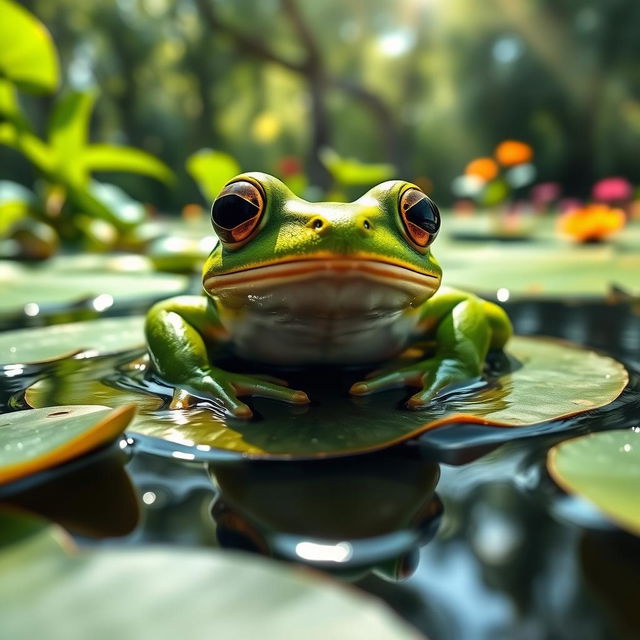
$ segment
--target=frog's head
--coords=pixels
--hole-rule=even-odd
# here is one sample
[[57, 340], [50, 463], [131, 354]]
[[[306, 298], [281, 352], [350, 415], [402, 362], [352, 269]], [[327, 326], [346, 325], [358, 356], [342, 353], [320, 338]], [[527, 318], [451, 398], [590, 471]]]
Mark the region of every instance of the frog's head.
[[278, 179], [264, 173], [245, 173], [231, 180], [220, 193], [212, 206], [212, 224], [221, 241], [207, 260], [203, 276], [204, 289], [212, 296], [223, 297], [228, 293], [259, 296], [267, 290], [272, 292], [280, 285], [304, 281], [307, 285], [315, 279], [333, 278], [337, 281], [357, 278], [374, 282], [405, 294], [411, 306], [419, 304], [432, 295], [440, 285], [441, 269], [429, 249], [440, 228], [440, 216], [436, 205], [415, 185], [402, 181], [389, 181], [376, 186], [352, 203], [310, 203], [296, 196]]

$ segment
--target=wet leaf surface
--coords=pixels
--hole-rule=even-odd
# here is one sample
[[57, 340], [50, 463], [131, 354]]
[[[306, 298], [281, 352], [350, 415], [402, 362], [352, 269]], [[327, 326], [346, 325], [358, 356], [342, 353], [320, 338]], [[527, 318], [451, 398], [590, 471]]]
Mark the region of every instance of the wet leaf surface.
[[50, 273], [45, 266], [16, 273], [0, 271], [0, 315], [15, 314], [22, 313], [25, 305], [36, 304], [41, 307], [70, 305], [100, 296], [111, 296], [110, 305], [138, 300], [153, 300], [174, 295], [187, 290], [189, 283], [188, 278], [179, 275], [159, 274], [138, 274], [134, 277], [126, 273]]
[[339, 638], [403, 639], [422, 637], [376, 601], [319, 576], [247, 555], [182, 549], [114, 550], [67, 554], [54, 538], [55, 528], [44, 528], [41, 532], [25, 530], [23, 518], [0, 510], [0, 524], [14, 522], [13, 532], [23, 523], [24, 536], [0, 548], [0, 613], [3, 636], [17, 640], [45, 637], [51, 640], [77, 638], [137, 640], [189, 637], [251, 638], [277, 639], [295, 637], [304, 629], [304, 637], [312, 639]]
[[4, 484], [62, 463], [72, 459], [115, 440], [124, 430], [131, 420], [135, 412], [135, 406], [127, 405], [115, 410], [102, 406], [90, 405], [58, 406], [35, 410], [17, 411], [0, 415], [0, 484]]
[[640, 536], [640, 429], [626, 429], [591, 434], [563, 442], [550, 450], [547, 460], [548, 469], [554, 480], [565, 490], [586, 499], [621, 526], [635, 534]]
[[25, 396], [30, 406], [82, 403], [84, 398], [95, 397], [111, 407], [134, 401], [139, 405], [140, 413], [128, 430], [144, 451], [191, 460], [203, 460], [242, 455], [254, 458], [306, 458], [347, 455], [380, 449], [447, 425], [457, 425], [449, 430], [454, 439], [458, 425], [480, 427], [492, 434], [490, 439], [503, 441], [517, 436], [518, 430], [540, 425], [541, 432], [567, 429], [565, 418], [604, 407], [617, 398], [627, 384], [628, 376], [623, 366], [613, 359], [579, 347], [554, 340], [518, 337], [510, 342], [509, 351], [522, 365], [497, 377], [489, 385], [472, 393], [454, 393], [440, 397], [426, 410], [410, 411], [399, 407], [409, 393], [396, 391], [352, 399], [346, 391], [362, 372], [317, 370], [279, 373], [297, 387], [308, 390], [313, 401], [310, 406], [292, 408], [267, 399], [250, 399], [257, 418], [249, 422], [228, 418], [211, 402], [191, 409], [176, 410], [160, 409], [159, 404], [167, 405], [172, 389], [129, 374], [105, 375], [105, 366], [92, 372], [90, 362], [81, 370], [67, 372], [66, 376], [45, 378], [29, 388]]
[[60, 358], [79, 352], [95, 355], [127, 351], [145, 347], [144, 319], [141, 315], [121, 318], [112, 318], [0, 332], [0, 363], [5, 365], [37, 363]]

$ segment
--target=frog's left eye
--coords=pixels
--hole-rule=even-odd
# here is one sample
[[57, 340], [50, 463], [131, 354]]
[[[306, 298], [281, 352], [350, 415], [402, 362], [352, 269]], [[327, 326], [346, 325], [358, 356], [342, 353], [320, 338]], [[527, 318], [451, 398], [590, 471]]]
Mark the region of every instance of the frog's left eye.
[[427, 248], [435, 239], [440, 227], [441, 221], [439, 210], [435, 204], [428, 196], [418, 189], [410, 188], [401, 195], [399, 206], [400, 216], [407, 235], [418, 247]]
[[226, 186], [213, 203], [211, 214], [212, 224], [216, 233], [222, 242], [232, 244], [241, 242], [249, 238], [260, 221], [264, 211], [264, 198], [260, 189], [252, 183], [247, 181], [237, 181]]

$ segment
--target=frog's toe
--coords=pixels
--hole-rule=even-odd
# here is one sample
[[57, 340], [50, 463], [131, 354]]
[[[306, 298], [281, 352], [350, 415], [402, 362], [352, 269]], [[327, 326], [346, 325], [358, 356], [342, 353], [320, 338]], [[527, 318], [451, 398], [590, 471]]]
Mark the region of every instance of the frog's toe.
[[292, 404], [309, 404], [310, 400], [308, 396], [304, 391], [291, 389], [269, 381], [261, 376], [260, 378], [247, 376], [236, 380], [233, 385], [239, 395], [249, 395], [269, 398]]
[[349, 392], [353, 395], [366, 395], [381, 391], [409, 386], [421, 386], [420, 382], [422, 374], [418, 369], [408, 368], [379, 375], [354, 383], [350, 388]]

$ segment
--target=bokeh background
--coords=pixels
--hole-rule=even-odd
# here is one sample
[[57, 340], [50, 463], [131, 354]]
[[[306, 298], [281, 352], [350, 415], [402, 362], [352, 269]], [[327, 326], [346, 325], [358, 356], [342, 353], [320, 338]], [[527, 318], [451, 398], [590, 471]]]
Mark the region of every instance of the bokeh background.
[[[141, 147], [164, 160], [179, 176], [172, 189], [143, 177], [120, 174], [106, 177], [136, 198], [171, 213], [188, 202], [204, 202], [184, 167], [187, 156], [206, 146], [232, 155], [244, 170], [262, 170], [283, 176], [303, 166], [315, 197], [331, 190], [331, 176], [321, 158], [323, 149], [367, 163], [390, 163], [395, 176], [414, 180], [430, 189], [438, 202], [450, 206], [460, 195], [451, 184], [473, 158], [490, 155], [503, 139], [522, 140], [533, 148], [537, 182], [558, 182], [565, 197], [587, 198], [597, 179], [617, 174], [640, 184], [640, 73], [639, 4], [622, 0], [326, 0], [320, 3], [307, 0], [92, 0], [24, 0], [20, 3], [47, 24], [59, 51], [63, 90], [96, 88], [99, 93], [91, 126], [92, 139]], [[0, 148], [2, 177], [29, 185], [34, 179], [33, 167], [12, 149]], [[24, 95], [20, 97], [34, 125], [44, 131], [54, 97]]]

